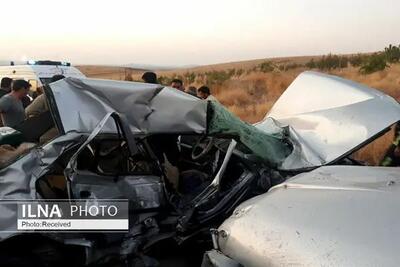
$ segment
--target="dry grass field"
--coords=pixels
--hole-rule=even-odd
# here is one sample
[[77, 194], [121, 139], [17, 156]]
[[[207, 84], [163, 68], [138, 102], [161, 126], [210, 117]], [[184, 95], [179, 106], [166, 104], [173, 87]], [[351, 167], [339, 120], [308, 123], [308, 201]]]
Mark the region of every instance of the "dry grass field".
[[86, 65], [82, 66], [77, 66], [80, 70], [82, 72], [88, 77], [104, 79], [123, 80], [128, 76], [131, 76], [140, 74], [144, 72], [144, 70], [129, 68], [121, 67], [107, 66], [89, 65]]
[[[244, 120], [250, 122], [255, 122], [263, 118], [267, 112], [282, 93], [299, 74], [308, 69], [303, 66], [295, 67], [281, 71], [278, 69], [268, 72], [263, 72], [256, 69], [258, 65], [266, 60], [253, 60], [247, 61], [204, 66], [188, 69], [180, 69], [164, 71], [156, 71], [158, 75], [168, 79], [178, 77], [184, 80], [186, 86], [192, 85], [197, 87], [207, 83], [207, 76], [212, 72], [217, 73], [223, 71], [234, 73], [223, 79], [209, 85], [214, 96], [224, 105], [230, 110]], [[382, 71], [366, 75], [359, 73], [358, 68], [351, 67], [330, 71], [328, 73], [346, 78], [369, 86], [381, 90], [397, 99], [400, 99], [400, 64], [393, 64], [388, 68]], [[133, 80], [139, 80], [143, 71], [123, 68], [87, 66], [81, 66], [80, 69], [88, 76], [99, 78], [122, 79], [130, 75]], [[377, 164], [380, 160], [392, 138], [393, 133], [389, 132], [383, 137], [369, 145], [358, 153], [356, 157], [365, 161], [371, 164]], [[278, 58], [268, 60], [278, 65], [284, 64], [288, 65], [299, 64], [303, 64], [313, 58], [319, 57], [298, 57], [294, 58]]]

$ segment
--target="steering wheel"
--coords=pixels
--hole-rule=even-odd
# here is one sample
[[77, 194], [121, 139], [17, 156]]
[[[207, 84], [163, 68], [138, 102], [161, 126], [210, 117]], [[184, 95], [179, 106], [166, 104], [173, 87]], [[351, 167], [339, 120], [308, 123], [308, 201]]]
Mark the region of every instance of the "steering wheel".
[[197, 140], [196, 144], [192, 147], [192, 151], [191, 156], [193, 160], [198, 160], [208, 154], [208, 153], [212, 148], [214, 144], [214, 138], [212, 137], [206, 136], [202, 136]]

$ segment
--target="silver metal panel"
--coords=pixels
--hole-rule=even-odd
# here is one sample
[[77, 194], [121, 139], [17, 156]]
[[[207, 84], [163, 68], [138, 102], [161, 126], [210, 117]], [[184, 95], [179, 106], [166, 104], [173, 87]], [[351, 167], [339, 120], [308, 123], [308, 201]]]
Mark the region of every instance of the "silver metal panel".
[[104, 176], [86, 171], [79, 171], [74, 174], [71, 186], [74, 198], [78, 199], [82, 198], [81, 192], [89, 193], [91, 195], [87, 199], [126, 199], [130, 200], [130, 208], [135, 209], [148, 209], [159, 208], [164, 202], [164, 191], [162, 182], [160, 177], [148, 175], [126, 176], [119, 176], [117, 181], [115, 181], [114, 177]]
[[228, 256], [247, 267], [260, 266], [397, 266], [400, 261], [400, 243], [398, 222], [400, 218], [400, 168], [340, 166], [320, 167], [311, 172], [295, 176], [286, 182], [271, 189], [268, 193], [261, 195], [241, 204], [230, 218], [223, 223], [219, 231], [226, 231], [218, 237], [218, 241], [221, 251]]
[[215, 250], [210, 250], [212, 251], [207, 251], [204, 255], [201, 267], [241, 267], [243, 266], [235, 262], [231, 259], [222, 254]]
[[[141, 134], [150, 133], [203, 133], [206, 128], [206, 118], [207, 102], [175, 89], [159, 85], [110, 80], [66, 78], [50, 85], [52, 90], [65, 132], [75, 131], [79, 132], [90, 133], [96, 125], [107, 113], [116, 112], [122, 114], [127, 118], [132, 132]], [[115, 132], [115, 124], [111, 121], [104, 127], [104, 132]]]
[[[38, 199], [39, 197], [37, 193], [35, 184], [38, 179], [49, 171], [49, 168], [54, 162], [65, 150], [69, 148], [82, 137], [80, 135], [72, 133], [57, 138], [42, 147], [35, 148], [7, 167], [0, 170], [0, 180], [1, 186], [0, 195], [0, 199], [5, 200], [21, 200]], [[0, 212], [1, 216], [0, 223], [0, 240], [19, 234], [18, 232], [10, 232], [10, 230], [15, 230], [17, 221], [18, 212], [15, 208], [11, 209], [4, 205], [0, 205]]]
[[[283, 125], [288, 125], [290, 130], [290, 138], [295, 146], [294, 152], [287, 158], [280, 168], [284, 170], [320, 166], [334, 161], [377, 134], [400, 119], [400, 106], [394, 99], [379, 91], [348, 80], [333, 76], [315, 72], [304, 72], [298, 76], [278, 100], [267, 115], [265, 119], [272, 118], [277, 120]], [[270, 127], [265, 121], [256, 125], [261, 129]]]

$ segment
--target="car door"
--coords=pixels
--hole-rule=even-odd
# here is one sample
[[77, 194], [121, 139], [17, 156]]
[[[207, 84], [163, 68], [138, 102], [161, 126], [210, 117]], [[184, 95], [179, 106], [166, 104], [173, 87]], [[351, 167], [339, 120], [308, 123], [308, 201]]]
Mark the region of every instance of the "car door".
[[[100, 142], [112, 140], [117, 141], [116, 146], [124, 146], [125, 148], [121, 149], [121, 153], [126, 155], [126, 160], [130, 160], [130, 156], [139, 152], [133, 137], [129, 132], [129, 128], [121, 117], [116, 113], [108, 113], [98, 124], [93, 131], [81, 145], [71, 158], [64, 172], [67, 180], [69, 191], [69, 197], [72, 199], [128, 199], [131, 204], [130, 208], [138, 210], [157, 208], [164, 204], [165, 196], [164, 185], [162, 177], [151, 172], [138, 172], [129, 170], [122, 172], [119, 164], [115, 169], [107, 172], [103, 171], [97, 167], [90, 169], [83, 168], [79, 166], [79, 160], [84, 162], [89, 161], [91, 156], [95, 157], [99, 153], [95, 153], [91, 144], [100, 133], [110, 119], [113, 118], [119, 134], [115, 139], [101, 139]], [[123, 153], [127, 150], [129, 154]], [[124, 156], [121, 160], [125, 160]], [[88, 151], [85, 155], [85, 150]]]

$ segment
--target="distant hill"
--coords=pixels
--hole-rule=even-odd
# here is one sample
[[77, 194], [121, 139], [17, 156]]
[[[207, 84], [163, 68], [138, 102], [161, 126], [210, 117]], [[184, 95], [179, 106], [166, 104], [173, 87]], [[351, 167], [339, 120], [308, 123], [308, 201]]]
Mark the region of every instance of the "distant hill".
[[138, 75], [146, 71], [145, 69], [120, 66], [95, 65], [78, 65], [74, 67], [76, 67], [84, 74], [89, 77], [96, 78], [108, 79], [119, 80], [125, 80], [127, 76]]
[[86, 75], [90, 77], [97, 78], [113, 79], [120, 80], [125, 78], [126, 74], [130, 72], [135, 79], [139, 79], [139, 75], [144, 72], [150, 70], [155, 72], [160, 75], [165, 75], [180, 74], [188, 72], [202, 72], [212, 70], [225, 70], [231, 68], [238, 68], [249, 69], [267, 60], [277, 63], [294, 63], [303, 64], [313, 58], [318, 58], [321, 56], [304, 56], [302, 57], [293, 57], [271, 58], [259, 59], [243, 61], [197, 66], [199, 65], [175, 66], [168, 66], [145, 64], [129, 64], [120, 66], [98, 65], [81, 65], [75, 66], [79, 69]]
[[[121, 66], [103, 65], [76, 65], [77, 68], [88, 77], [119, 80], [124, 80], [128, 76], [134, 77], [139, 81], [141, 76], [145, 71], [153, 71], [159, 73], [182, 69], [183, 67], [161, 66], [141, 64], [129, 64]], [[193, 67], [192, 65], [188, 67]]]
[[124, 65], [124, 66], [136, 69], [148, 70], [155, 71], [165, 71], [177, 69], [181, 69], [192, 68], [197, 67], [197, 65], [176, 66], [155, 65], [147, 64], [126, 64], [128, 65]]

